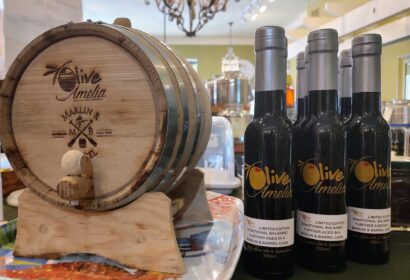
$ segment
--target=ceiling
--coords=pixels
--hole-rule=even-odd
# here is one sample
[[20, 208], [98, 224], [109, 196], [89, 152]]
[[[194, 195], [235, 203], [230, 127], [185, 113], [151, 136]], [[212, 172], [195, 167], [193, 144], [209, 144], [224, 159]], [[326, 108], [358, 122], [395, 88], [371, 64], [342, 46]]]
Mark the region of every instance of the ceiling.
[[[203, 27], [197, 34], [197, 38], [191, 39], [186, 37], [184, 33], [177, 28], [175, 22], [167, 22], [166, 27], [167, 41], [170, 43], [192, 43], [205, 41], [209, 44], [216, 43], [228, 43], [227, 37], [229, 32], [229, 22], [233, 20], [233, 43], [252, 43], [255, 30], [260, 26], [269, 25], [273, 25], [286, 26], [306, 10], [308, 5], [315, 0], [276, 0], [272, 2], [265, 0], [258, 0], [267, 6], [266, 11], [258, 15], [258, 19], [243, 23], [239, 15], [252, 0], [241, 0], [237, 3], [236, 0], [229, 0], [226, 11], [217, 13], [214, 18]], [[95, 21], [113, 22], [116, 17], [127, 17], [131, 20], [133, 28], [137, 28], [160, 38], [163, 36], [164, 21], [164, 17], [157, 8], [154, 0], [150, 0], [151, 4], [147, 6], [144, 0], [83, 0], [83, 18]]]

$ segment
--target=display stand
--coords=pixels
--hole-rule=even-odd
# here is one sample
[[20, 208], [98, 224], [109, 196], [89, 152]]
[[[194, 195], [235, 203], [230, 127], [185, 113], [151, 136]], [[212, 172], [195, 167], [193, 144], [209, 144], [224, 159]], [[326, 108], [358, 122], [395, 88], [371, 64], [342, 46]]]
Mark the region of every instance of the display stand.
[[185, 267], [176, 240], [173, 222], [173, 213], [178, 222], [182, 219], [188, 222], [208, 222], [212, 220], [206, 198], [203, 176], [202, 172], [195, 169], [186, 173], [183, 180], [167, 195], [160, 192], [151, 192], [143, 194], [140, 198], [123, 207], [110, 211], [94, 212], [60, 208], [48, 203], [29, 190], [24, 191], [19, 200], [19, 213], [18, 228], [14, 252], [16, 256], [43, 258], [55, 258], [74, 253], [87, 253], [96, 254], [116, 261], [124, 265], [138, 269], [178, 274], [185, 274]]

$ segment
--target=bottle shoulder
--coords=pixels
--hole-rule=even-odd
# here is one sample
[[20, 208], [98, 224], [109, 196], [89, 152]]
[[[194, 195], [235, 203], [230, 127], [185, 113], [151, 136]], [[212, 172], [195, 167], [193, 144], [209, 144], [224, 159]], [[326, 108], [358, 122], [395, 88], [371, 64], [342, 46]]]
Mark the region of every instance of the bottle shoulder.
[[268, 116], [264, 116], [264, 117], [255, 118], [255, 116], [248, 125], [245, 132], [249, 130], [258, 130], [262, 131], [267, 130], [274, 130], [288, 132], [292, 132], [293, 127], [290, 121], [285, 117]]
[[310, 132], [321, 130], [343, 131], [345, 130], [345, 126], [344, 122], [340, 119], [338, 115], [321, 115], [317, 116], [311, 115], [309, 119], [304, 122], [300, 123], [302, 124], [296, 129], [299, 131], [312, 131]]
[[347, 123], [346, 126], [348, 133], [354, 131], [358, 131], [373, 130], [387, 133], [390, 131], [390, 127], [386, 120], [381, 115], [353, 115]]

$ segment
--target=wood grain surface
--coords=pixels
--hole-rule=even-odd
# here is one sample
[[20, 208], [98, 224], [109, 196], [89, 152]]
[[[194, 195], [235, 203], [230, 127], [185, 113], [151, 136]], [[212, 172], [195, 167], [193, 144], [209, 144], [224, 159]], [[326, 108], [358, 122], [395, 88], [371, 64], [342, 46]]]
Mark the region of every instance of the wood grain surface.
[[[14, 98], [12, 116], [12, 123], [16, 144], [29, 169], [48, 186], [55, 188], [64, 175], [59, 163], [68, 149], [77, 149], [90, 156], [93, 164], [95, 193], [97, 197], [106, 195], [124, 187], [141, 171], [153, 152], [151, 149], [157, 137], [155, 129], [156, 113], [153, 97], [155, 96], [146, 73], [138, 62], [131, 58], [129, 54], [113, 43], [99, 38], [84, 36], [64, 40], [52, 45], [35, 58], [26, 69], [18, 84]], [[61, 66], [68, 61], [73, 61], [67, 65], [73, 71], [76, 66], [89, 73], [96, 69], [102, 80], [97, 85], [106, 90], [105, 97], [101, 100], [75, 100], [71, 97], [63, 102], [56, 98], [65, 98], [72, 92], [65, 92], [58, 84], [62, 74], [58, 77], [55, 85], [51, 76], [43, 76], [47, 70], [45, 65]], [[92, 145], [82, 134], [72, 147], [68, 147], [68, 143], [85, 127], [85, 135], [97, 141], [97, 146]], [[87, 83], [78, 85], [85, 90], [92, 90], [97, 86]], [[85, 146], [81, 146], [81, 139], [85, 139]]]
[[70, 201], [75, 200], [80, 200], [85, 198], [94, 196], [92, 178], [75, 175], [69, 175], [71, 176], [66, 176], [62, 178], [59, 182], [57, 186], [57, 191], [58, 195], [62, 198]]
[[126, 206], [112, 211], [94, 212], [65, 209], [54, 207], [50, 212], [50, 205], [33, 194], [30, 190], [26, 190], [19, 198], [19, 213], [18, 228], [14, 253], [17, 256], [44, 258], [53, 258], [72, 253], [92, 253], [109, 258], [127, 266], [144, 270], [181, 274], [185, 273], [185, 268], [177, 244], [171, 214], [171, 201], [164, 193], [146, 193], [137, 200]]

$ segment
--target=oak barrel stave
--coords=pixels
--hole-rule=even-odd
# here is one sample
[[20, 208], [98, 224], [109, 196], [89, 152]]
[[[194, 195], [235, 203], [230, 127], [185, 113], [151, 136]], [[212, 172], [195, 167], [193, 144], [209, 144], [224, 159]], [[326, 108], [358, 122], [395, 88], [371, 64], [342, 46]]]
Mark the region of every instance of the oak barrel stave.
[[[165, 141], [165, 145], [162, 150], [160, 157], [155, 168], [143, 184], [148, 190], [153, 190], [163, 181], [167, 179], [167, 175], [172, 172], [172, 168], [177, 156], [179, 146], [185, 141], [186, 136], [183, 132], [183, 128], [186, 124], [187, 121], [183, 111], [182, 94], [179, 85], [180, 82], [168, 62], [166, 58], [147, 39], [141, 36], [131, 36], [135, 33], [132, 30], [118, 26], [110, 27], [126, 34], [145, 51], [145, 52], [151, 60], [156, 68], [165, 90], [165, 94], [167, 103], [167, 114], [168, 118], [167, 127], [167, 132]], [[125, 200], [131, 201], [136, 198], [132, 195]]]
[[162, 191], [167, 190], [171, 184], [177, 183], [175, 180], [181, 175], [189, 160], [190, 156], [195, 148], [194, 145], [198, 138], [201, 127], [199, 126], [200, 122], [197, 116], [197, 110], [196, 103], [199, 102], [195, 94], [191, 79], [185, 69], [176, 55], [160, 41], [153, 38], [147, 34], [137, 30], [133, 29], [131, 30], [150, 41], [153, 47], [157, 48], [166, 59], [172, 68], [175, 74], [179, 76], [181, 80], [179, 84], [183, 100], [184, 108], [184, 115], [187, 120], [184, 126], [184, 134], [187, 134], [180, 146], [178, 150], [178, 154], [173, 165], [173, 169], [161, 183], [154, 189]]

